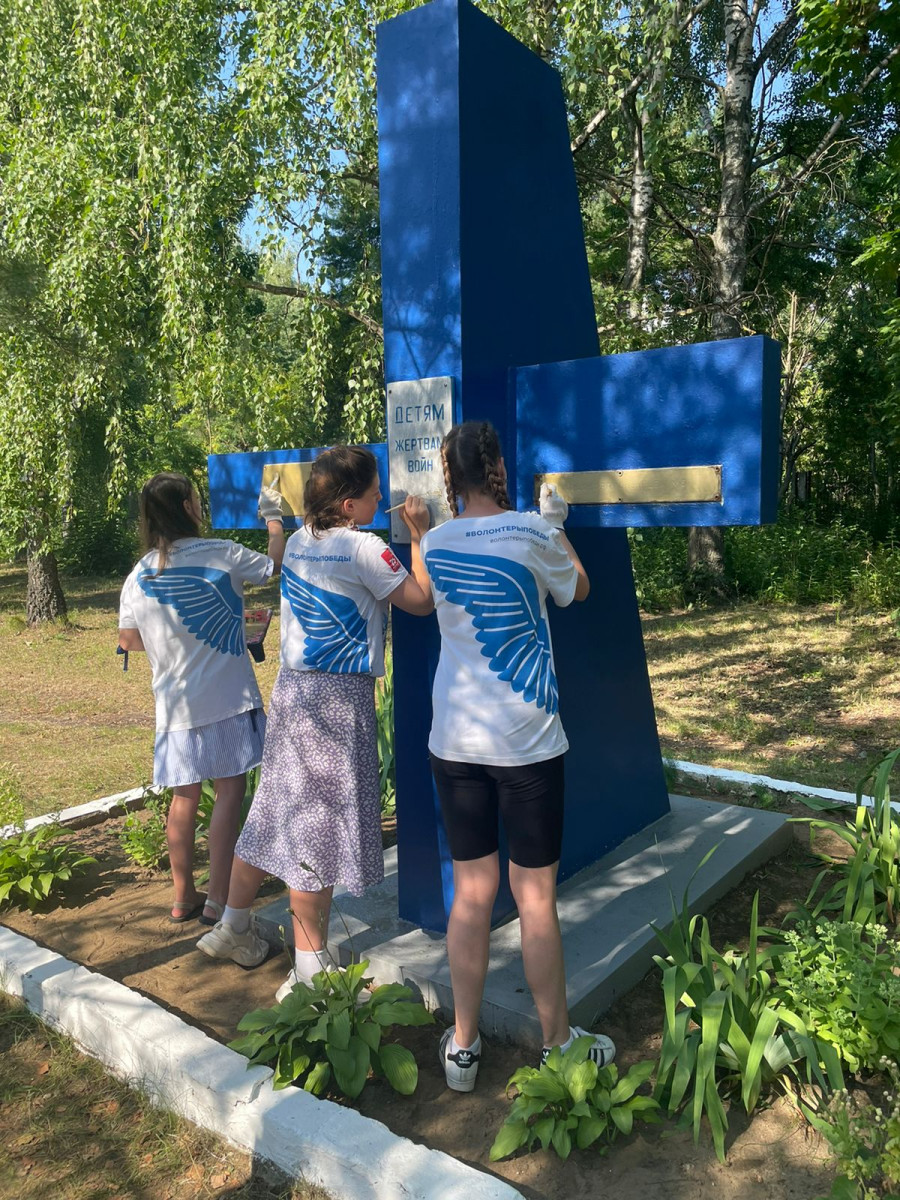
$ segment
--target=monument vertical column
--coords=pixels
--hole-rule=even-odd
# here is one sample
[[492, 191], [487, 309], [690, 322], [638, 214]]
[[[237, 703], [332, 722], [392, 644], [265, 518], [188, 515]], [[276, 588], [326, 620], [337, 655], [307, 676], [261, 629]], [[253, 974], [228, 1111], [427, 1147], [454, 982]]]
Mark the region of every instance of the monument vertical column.
[[[564, 103], [557, 73], [465, 0], [435, 0], [378, 27], [379, 153], [386, 381], [393, 382], [441, 376], [454, 378], [455, 420], [491, 419], [506, 449], [511, 496], [517, 495], [517, 472], [530, 466], [515, 463], [516, 419], [513, 367], [597, 355], [598, 341]], [[584, 529], [573, 540], [593, 579], [589, 602], [551, 613], [563, 721], [572, 747], [567, 762], [567, 828], [560, 876], [571, 874], [668, 810], [625, 531]], [[452, 882], [426, 758], [430, 687], [438, 652], [436, 623], [395, 613], [394, 672], [398, 754], [397, 773], [401, 916], [431, 929], [443, 929]], [[547, 412], [548, 439], [554, 437], [554, 413]]]

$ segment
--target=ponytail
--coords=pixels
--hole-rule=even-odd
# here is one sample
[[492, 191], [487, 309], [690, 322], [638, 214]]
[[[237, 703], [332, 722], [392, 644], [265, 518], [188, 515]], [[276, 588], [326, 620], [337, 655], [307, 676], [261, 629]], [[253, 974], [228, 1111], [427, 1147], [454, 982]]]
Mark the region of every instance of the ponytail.
[[200, 530], [198, 523], [185, 509], [185, 502], [191, 499], [194, 489], [190, 480], [182, 474], [171, 472], [162, 472], [151, 478], [142, 489], [139, 502], [139, 526], [141, 538], [145, 552], [156, 548], [159, 555], [157, 575], [166, 568], [172, 543], [178, 538], [199, 536]]

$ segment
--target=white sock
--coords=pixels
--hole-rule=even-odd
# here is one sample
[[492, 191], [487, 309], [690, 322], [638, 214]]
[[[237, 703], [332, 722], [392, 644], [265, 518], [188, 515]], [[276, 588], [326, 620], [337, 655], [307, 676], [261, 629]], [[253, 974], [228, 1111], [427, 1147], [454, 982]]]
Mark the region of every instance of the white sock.
[[295, 949], [295, 973], [298, 978], [306, 982], [310, 982], [315, 974], [324, 969], [328, 969], [331, 964], [327, 950], [324, 946], [320, 951], [304, 951]]
[[245, 933], [249, 929], [250, 921], [251, 908], [236, 908], [226, 905], [221, 918], [222, 922], [229, 925], [237, 934]]
[[[569, 1035], [566, 1041], [559, 1045], [560, 1052], [564, 1053], [571, 1047], [575, 1039], [575, 1033], [571, 1026], [569, 1029]], [[544, 1047], [550, 1050], [551, 1047]]]
[[461, 1050], [467, 1050], [474, 1051], [478, 1049], [480, 1045], [480, 1033], [475, 1040], [470, 1046], [461, 1046], [456, 1039], [455, 1028], [451, 1039], [450, 1052], [454, 1053]]

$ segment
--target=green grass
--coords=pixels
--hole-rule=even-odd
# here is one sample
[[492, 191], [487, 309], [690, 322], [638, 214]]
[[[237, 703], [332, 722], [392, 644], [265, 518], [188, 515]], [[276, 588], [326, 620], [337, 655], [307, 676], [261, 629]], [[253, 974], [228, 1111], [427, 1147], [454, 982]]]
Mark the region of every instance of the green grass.
[[[58, 810], [143, 784], [151, 778], [154, 735], [154, 712], [149, 667], [143, 654], [131, 654], [128, 673], [122, 672], [122, 659], [116, 656], [119, 579], [65, 576], [63, 583], [69, 606], [69, 626], [26, 629], [23, 618], [26, 578], [23, 566], [0, 568], [0, 762], [8, 764], [20, 788], [27, 816]], [[256, 671], [264, 697], [268, 698], [277, 668], [278, 626], [276, 617], [266, 639], [269, 657]], [[277, 605], [277, 583], [246, 591], [251, 602]]]
[[[645, 641], [663, 752], [670, 757], [761, 773], [808, 784], [852, 790], [870, 762], [897, 743], [900, 726], [900, 682], [895, 668], [900, 648], [900, 630], [892, 616], [849, 612], [834, 604], [811, 607], [746, 605], [644, 617]], [[8, 763], [20, 786], [28, 815], [59, 809], [141, 784], [151, 776], [154, 727], [148, 665], [143, 655], [133, 654], [127, 675], [115, 654], [119, 579], [65, 578], [72, 623], [68, 629], [27, 630], [22, 619], [26, 575], [21, 567], [0, 567], [0, 763]], [[270, 693], [277, 668], [278, 616], [267, 636], [268, 660], [256, 670], [265, 699]], [[277, 605], [277, 584], [253, 591], [252, 600]], [[597, 695], [598, 714], [607, 700]]]
[[267, 1181], [249, 1158], [189, 1123], [153, 1107], [141, 1094], [110, 1077], [99, 1063], [80, 1054], [69, 1040], [49, 1030], [17, 1003], [0, 996], [0, 1107], [3, 1135], [0, 1139], [0, 1200], [45, 1200], [49, 1195], [71, 1200], [174, 1200], [227, 1195], [232, 1200], [328, 1200], [327, 1194], [317, 1187]]
[[838, 606], [746, 606], [644, 618], [645, 641], [662, 746], [667, 756], [773, 776], [811, 785], [853, 790], [869, 765], [897, 744], [900, 733], [900, 683], [896, 671], [900, 634], [893, 616], [846, 611]]

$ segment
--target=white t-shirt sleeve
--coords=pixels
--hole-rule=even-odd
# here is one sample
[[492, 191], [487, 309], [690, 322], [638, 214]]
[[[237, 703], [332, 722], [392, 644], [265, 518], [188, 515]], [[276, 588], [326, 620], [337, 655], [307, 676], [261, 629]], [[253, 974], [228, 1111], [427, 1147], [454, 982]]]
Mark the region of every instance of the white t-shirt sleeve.
[[236, 542], [231, 542], [232, 571], [235, 576], [243, 581], [253, 583], [262, 583], [272, 575], [274, 568], [274, 561], [266, 555], [252, 550]]
[[119, 620], [118, 627], [122, 629], [138, 629], [138, 621], [134, 612], [134, 595], [135, 583], [133, 573], [127, 579], [123, 586], [120, 598]]
[[403, 581], [408, 573], [390, 547], [374, 534], [365, 534], [361, 536], [357, 556], [357, 566], [360, 580], [379, 602], [388, 597]]
[[539, 553], [542, 576], [550, 595], [559, 607], [565, 607], [571, 604], [574, 599], [578, 576], [577, 571], [560, 538], [559, 531], [550, 527], [550, 542]]

